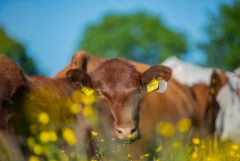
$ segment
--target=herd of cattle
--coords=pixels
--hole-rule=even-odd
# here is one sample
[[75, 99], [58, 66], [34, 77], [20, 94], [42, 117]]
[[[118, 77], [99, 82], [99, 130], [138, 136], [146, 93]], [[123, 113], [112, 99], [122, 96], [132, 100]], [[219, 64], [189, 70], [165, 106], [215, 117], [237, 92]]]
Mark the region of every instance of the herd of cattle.
[[[0, 125], [1, 131], [7, 132], [12, 130], [10, 122], [21, 116], [19, 110], [21, 104], [34, 100], [27, 95], [36, 88], [40, 88], [46, 85], [53, 87], [54, 93], [53, 97], [48, 98], [52, 101], [65, 101], [60, 97], [70, 97], [73, 91], [80, 89], [80, 84], [94, 89], [97, 97], [97, 107], [108, 121], [109, 126], [113, 135], [120, 140], [129, 140], [130, 134], [132, 144], [129, 144], [129, 152], [136, 156], [147, 152], [154, 136], [156, 124], [160, 121], [167, 121], [175, 123], [182, 118], [189, 118], [192, 122], [194, 131], [200, 136], [216, 134], [222, 140], [231, 140], [240, 144], [240, 68], [232, 73], [214, 69], [200, 67], [183, 62], [174, 57], [169, 58], [160, 65], [154, 66], [150, 66], [140, 63], [123, 59], [107, 59], [96, 57], [84, 51], [81, 51], [74, 54], [71, 61], [68, 66], [51, 78], [39, 76], [26, 76], [21, 69], [15, 62], [4, 56], [0, 56]], [[148, 84], [153, 78], [167, 82], [167, 90], [163, 93], [151, 92], [147, 93], [146, 90]], [[24, 126], [24, 123], [17, 121], [19, 126]], [[41, 102], [41, 106], [49, 106], [45, 103]], [[38, 102], [37, 98], [33, 101]], [[64, 105], [64, 103], [59, 104]]]

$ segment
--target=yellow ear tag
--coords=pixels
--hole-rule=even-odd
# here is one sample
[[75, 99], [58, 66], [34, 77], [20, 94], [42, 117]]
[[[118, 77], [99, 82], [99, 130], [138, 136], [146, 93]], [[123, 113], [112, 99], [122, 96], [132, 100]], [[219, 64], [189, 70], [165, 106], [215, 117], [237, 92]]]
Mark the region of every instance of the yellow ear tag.
[[159, 88], [159, 84], [158, 80], [156, 80], [155, 78], [151, 80], [147, 85], [147, 92], [151, 92]]
[[94, 90], [90, 88], [83, 85], [81, 85], [81, 89], [85, 95], [89, 96], [93, 94], [94, 92]]

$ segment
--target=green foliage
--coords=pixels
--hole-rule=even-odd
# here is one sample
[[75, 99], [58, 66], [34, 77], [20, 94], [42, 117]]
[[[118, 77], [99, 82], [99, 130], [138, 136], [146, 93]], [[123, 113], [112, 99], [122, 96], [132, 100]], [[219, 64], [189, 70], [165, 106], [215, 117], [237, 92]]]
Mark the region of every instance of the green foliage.
[[0, 54], [4, 54], [13, 59], [20, 65], [27, 74], [34, 74], [38, 73], [38, 72], [33, 60], [27, 55], [25, 50], [23, 46], [20, 43], [13, 39], [8, 36], [2, 28], [0, 28]]
[[97, 55], [108, 57], [125, 57], [134, 60], [151, 64], [156, 64], [163, 60], [169, 56], [173, 55], [177, 55], [179, 56], [185, 53], [187, 49], [187, 43], [182, 33], [176, 32], [170, 29], [161, 22], [158, 17], [140, 12], [135, 14], [123, 15], [112, 14], [107, 16], [99, 23], [90, 25], [87, 29], [80, 44], [80, 49], [84, 49]]
[[219, 11], [219, 15], [212, 16], [210, 20], [209, 24], [206, 28], [206, 33], [208, 34], [209, 38], [207, 42], [203, 42], [199, 45], [205, 53], [206, 53], [208, 58], [207, 63], [207, 65], [218, 67], [230, 70], [234, 70], [236, 68], [240, 66], [240, 52], [239, 54], [240, 48], [240, 2], [239, 0], [235, 0], [233, 4], [231, 5], [225, 5], [227, 4], [222, 5]]

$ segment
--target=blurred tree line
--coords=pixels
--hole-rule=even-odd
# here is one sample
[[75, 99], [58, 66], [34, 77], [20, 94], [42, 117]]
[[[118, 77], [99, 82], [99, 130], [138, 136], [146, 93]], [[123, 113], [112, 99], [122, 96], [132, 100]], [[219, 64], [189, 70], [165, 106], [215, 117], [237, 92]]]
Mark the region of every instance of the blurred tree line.
[[125, 15], [112, 14], [107, 16], [99, 23], [90, 25], [87, 29], [80, 44], [80, 48], [88, 51], [92, 53], [102, 55], [108, 57], [125, 57], [134, 60], [150, 64], [157, 64], [171, 55], [175, 55], [179, 56], [183, 54], [187, 51], [188, 46], [185, 38], [183, 33], [175, 31], [166, 26], [159, 18], [159, 17], [140, 12], [136, 13]]
[[207, 25], [205, 30], [208, 36], [208, 41], [200, 43], [200, 48], [206, 53], [207, 57], [207, 65], [214, 67], [225, 68], [223, 69], [233, 70], [240, 66], [240, 0], [235, 0], [231, 5], [224, 4], [220, 7], [218, 15], [214, 15], [212, 14], [208, 25]]
[[3, 54], [11, 58], [17, 62], [22, 68], [25, 72], [26, 73], [31, 75], [33, 74], [37, 74], [38, 72], [36, 65], [32, 58], [30, 58], [27, 54], [25, 49], [23, 45], [7, 35], [3, 28], [0, 28], [0, 55]]
[[[159, 17], [140, 12], [126, 15], [112, 14], [104, 17], [103, 20], [98, 23], [89, 25], [86, 30], [78, 48], [86, 50], [97, 55], [108, 57], [125, 57], [134, 60], [150, 64], [157, 64], [172, 55], [181, 56], [188, 50], [188, 46], [186, 38], [183, 33], [171, 29], [164, 24], [159, 18]], [[218, 15], [215, 16], [211, 15], [211, 17], [206, 28], [206, 33], [208, 38], [208, 42], [200, 42], [199, 46], [203, 51], [206, 56], [207, 60], [205, 65], [224, 69], [233, 70], [239, 66], [240, 66], [240, 0], [235, 0], [233, 4], [224, 4], [220, 7]]]

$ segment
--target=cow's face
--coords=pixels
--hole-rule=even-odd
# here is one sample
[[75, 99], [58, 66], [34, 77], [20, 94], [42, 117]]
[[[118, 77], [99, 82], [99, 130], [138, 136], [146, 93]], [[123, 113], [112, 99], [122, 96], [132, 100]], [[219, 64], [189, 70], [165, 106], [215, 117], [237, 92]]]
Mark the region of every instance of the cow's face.
[[143, 93], [146, 89], [147, 84], [154, 78], [159, 79], [163, 79], [167, 81], [171, 75], [171, 71], [168, 67], [160, 66], [153, 66], [143, 73], [139, 73], [133, 65], [126, 61], [122, 59], [113, 59], [104, 62], [90, 74], [92, 85], [97, 95], [98, 108], [103, 115], [107, 118], [108, 122], [113, 134], [120, 140], [130, 142], [136, 140], [140, 135], [138, 126], [139, 122], [139, 106], [141, 99]]

